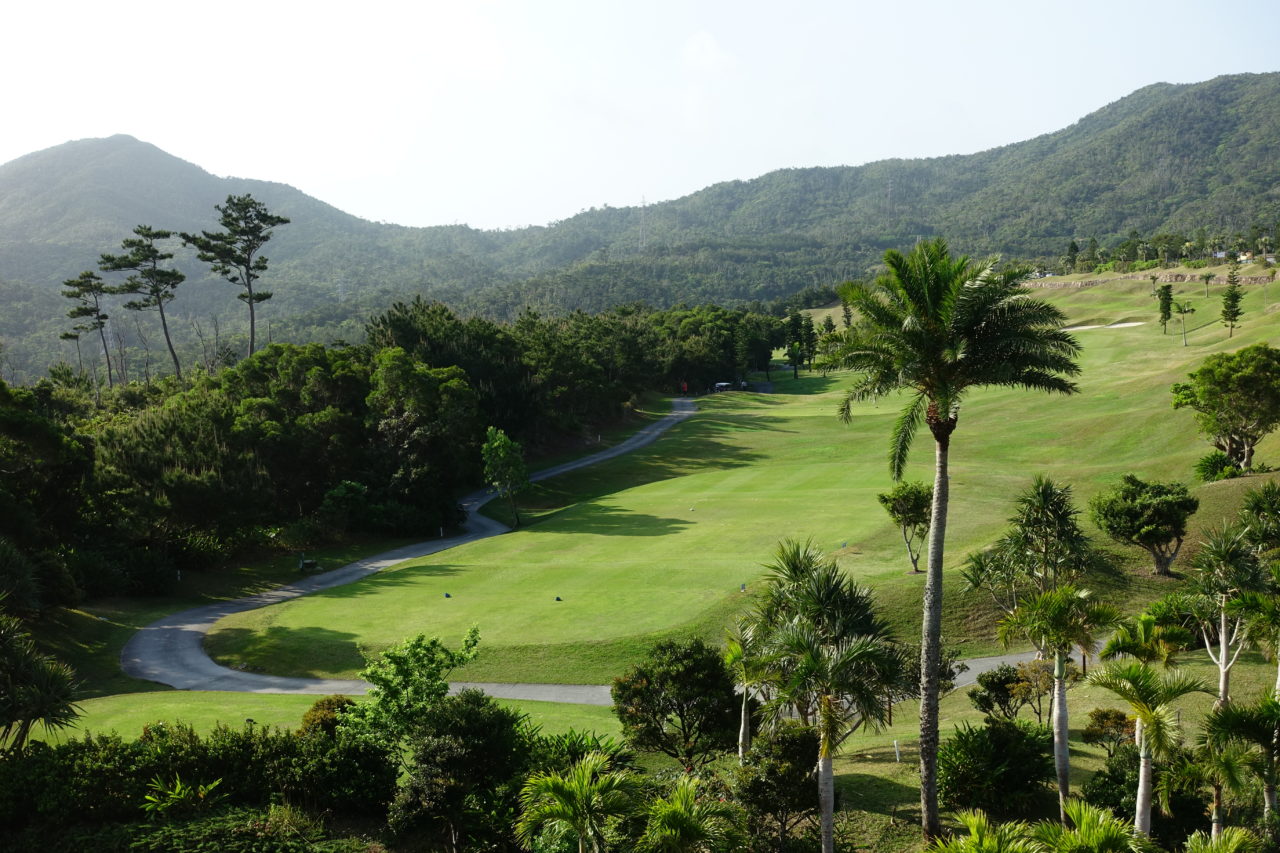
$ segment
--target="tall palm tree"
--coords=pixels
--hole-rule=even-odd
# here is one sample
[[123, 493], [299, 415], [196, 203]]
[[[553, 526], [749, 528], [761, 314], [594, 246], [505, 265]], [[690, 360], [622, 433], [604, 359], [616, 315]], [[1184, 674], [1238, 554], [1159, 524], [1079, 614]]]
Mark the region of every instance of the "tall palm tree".
[[1128, 703], [1141, 732], [1138, 738], [1139, 760], [1139, 773], [1134, 824], [1137, 832], [1145, 836], [1150, 834], [1152, 795], [1153, 758], [1169, 754], [1180, 741], [1180, 733], [1172, 703], [1179, 698], [1193, 692], [1211, 692], [1199, 679], [1184, 675], [1175, 670], [1160, 673], [1138, 660], [1112, 661], [1103, 668], [1092, 672], [1089, 677], [1090, 683], [1111, 691]]
[[741, 813], [736, 807], [721, 800], [698, 796], [700, 783], [696, 777], [686, 775], [679, 778], [669, 794], [655, 799], [648, 806], [644, 833], [637, 848], [645, 853], [715, 853], [737, 849], [742, 837], [740, 825]]
[[942, 573], [949, 492], [948, 462], [950, 443], [966, 393], [980, 386], [1003, 386], [1070, 394], [1078, 389], [1068, 377], [1079, 374], [1077, 342], [1062, 329], [1065, 317], [1056, 307], [1030, 296], [1021, 286], [1026, 270], [997, 271], [990, 266], [973, 263], [968, 257], [952, 258], [944, 240], [921, 241], [906, 255], [892, 249], [884, 255], [888, 271], [873, 284], [852, 287], [845, 297], [858, 316], [826, 366], [850, 368], [859, 374], [840, 411], [842, 419], [852, 418], [852, 403], [905, 389], [911, 398], [896, 421], [891, 436], [890, 469], [895, 480], [901, 479], [914, 436], [922, 423], [927, 425], [935, 441], [935, 469], [923, 611], [920, 674], [921, 696], [921, 734], [920, 738], [922, 829], [928, 840], [940, 830], [937, 790], [938, 708], [941, 649]]
[[527, 778], [520, 795], [521, 813], [516, 825], [516, 835], [519, 842], [528, 847], [543, 829], [574, 836], [577, 840], [579, 853], [603, 853], [605, 841], [605, 830], [609, 819], [626, 815], [633, 811], [637, 790], [636, 782], [628, 771], [612, 769], [610, 757], [600, 752], [590, 752], [564, 772], [537, 773]]
[[1090, 592], [1067, 584], [1044, 592], [1023, 601], [1016, 610], [999, 624], [999, 636], [1007, 648], [1017, 635], [1025, 635], [1043, 654], [1052, 654], [1054, 659], [1053, 726], [1055, 763], [1059, 800], [1060, 820], [1067, 821], [1066, 808], [1070, 791], [1068, 708], [1066, 700], [1067, 665], [1071, 651], [1077, 647], [1093, 649], [1097, 633], [1119, 624], [1121, 616], [1116, 608], [1092, 600]]
[[1264, 821], [1277, 811], [1277, 785], [1280, 781], [1280, 701], [1271, 696], [1263, 696], [1253, 705], [1239, 705], [1229, 702], [1214, 709], [1204, 721], [1205, 743], [1218, 750], [1232, 743], [1244, 744], [1256, 750], [1256, 759], [1252, 764], [1253, 771], [1262, 783], [1264, 803]]

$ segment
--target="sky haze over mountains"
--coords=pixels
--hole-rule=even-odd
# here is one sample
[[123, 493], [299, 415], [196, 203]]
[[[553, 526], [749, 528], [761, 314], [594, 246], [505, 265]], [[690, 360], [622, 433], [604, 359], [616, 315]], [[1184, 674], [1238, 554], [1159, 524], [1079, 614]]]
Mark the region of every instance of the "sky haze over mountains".
[[679, 197], [720, 181], [751, 178], [778, 168], [859, 164], [886, 158], [970, 153], [1048, 133], [1151, 82], [1193, 82], [1222, 74], [1277, 70], [1276, 58], [1257, 28], [1275, 15], [1274, 5], [1258, 0], [1057, 4], [920, 2], [905, 6], [808, 0], [790, 4], [672, 0], [621, 4], [566, 0], [340, 4], [230, 0], [216, 8], [146, 1], [123, 6], [77, 1], [55, 5], [24, 4], [5, 13], [12, 41], [0, 58], [6, 131], [0, 142], [0, 162], [74, 139], [130, 134], [220, 175], [280, 181], [363, 218], [412, 225], [466, 223], [487, 229], [550, 223], [594, 206], [631, 206]]

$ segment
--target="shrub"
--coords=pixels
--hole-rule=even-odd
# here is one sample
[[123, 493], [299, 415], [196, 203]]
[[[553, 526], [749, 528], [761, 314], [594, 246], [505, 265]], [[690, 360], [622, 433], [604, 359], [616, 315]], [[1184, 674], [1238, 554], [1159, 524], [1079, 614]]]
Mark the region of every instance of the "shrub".
[[1110, 759], [1113, 755], [1116, 749], [1124, 743], [1134, 741], [1135, 723], [1122, 711], [1112, 708], [1095, 708], [1089, 714], [1089, 721], [1083, 732], [1083, 743], [1094, 745], [1102, 745]]
[[355, 700], [343, 695], [330, 695], [317, 700], [304, 714], [298, 734], [303, 736], [311, 734], [320, 734], [330, 737], [336, 736], [340, 716], [345, 710], [356, 705]]
[[760, 737], [754, 741], [741, 766], [734, 769], [730, 778], [734, 797], [747, 813], [749, 833], [754, 837], [773, 839], [769, 848], [775, 850], [792, 849], [792, 835], [806, 824], [811, 824], [818, 813], [819, 805], [813, 756], [818, 752], [818, 736], [813, 729], [789, 722], [780, 726], [771, 738]]
[[1195, 465], [1194, 471], [1203, 482], [1213, 482], [1236, 477], [1240, 475], [1240, 470], [1232, 464], [1227, 454], [1219, 450], [1214, 450], [1199, 459]]
[[946, 809], [980, 809], [996, 815], [1007, 815], [1027, 810], [1049, 792], [1044, 784], [1054, 778], [1051, 729], [1024, 721], [989, 718], [983, 727], [975, 728], [966, 723], [938, 749], [939, 799]]

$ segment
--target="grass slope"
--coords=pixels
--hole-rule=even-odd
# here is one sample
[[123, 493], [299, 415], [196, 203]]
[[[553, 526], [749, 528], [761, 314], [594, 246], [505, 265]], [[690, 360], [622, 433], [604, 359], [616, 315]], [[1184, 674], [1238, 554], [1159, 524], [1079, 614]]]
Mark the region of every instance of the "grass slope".
[[[888, 430], [902, 400], [890, 399], [858, 406], [849, 426], [834, 417], [846, 377], [805, 374], [797, 381], [779, 379], [773, 394], [732, 393], [700, 399], [700, 413], [647, 450], [557, 480], [538, 496], [543, 505], [537, 522], [515, 532], [404, 564], [358, 584], [223, 620], [209, 639], [209, 649], [222, 662], [285, 675], [353, 676], [365, 656], [418, 631], [452, 640], [479, 624], [483, 653], [461, 676], [479, 680], [605, 682], [625, 668], [657, 637], [696, 634], [716, 639], [779, 538], [811, 538], [877, 594], [893, 622], [909, 637], [917, 631], [920, 578], [905, 574], [900, 540], [874, 499], [889, 483], [885, 461]], [[1147, 280], [1120, 280], [1102, 286], [1042, 290], [1077, 322], [1147, 321], [1143, 326], [1078, 331], [1083, 347], [1081, 393], [1066, 399], [1006, 390], [976, 392], [966, 403], [952, 447], [952, 506], [948, 534], [948, 564], [953, 566], [1000, 534], [1014, 496], [1040, 471], [1073, 485], [1080, 504], [1130, 470], [1147, 477], [1188, 479], [1193, 461], [1208, 450], [1187, 413], [1171, 411], [1167, 389], [1208, 355], [1266, 339], [1274, 321], [1263, 314], [1261, 288], [1249, 289], [1243, 326], [1230, 341], [1204, 302], [1186, 348], [1177, 333], [1161, 334]], [[947, 640], [969, 654], [995, 651], [990, 614], [979, 599], [951, 592], [947, 609]], [[1133, 570], [1110, 582], [1107, 594], [1130, 606], [1163, 592], [1167, 583], [1148, 578], [1141, 553], [1126, 555]], [[923, 435], [915, 449], [909, 477], [931, 480], [932, 445]], [[1176, 298], [1194, 298], [1203, 288], [1197, 281], [1175, 286]], [[1266, 461], [1277, 446], [1274, 437], [1263, 444], [1259, 458]]]

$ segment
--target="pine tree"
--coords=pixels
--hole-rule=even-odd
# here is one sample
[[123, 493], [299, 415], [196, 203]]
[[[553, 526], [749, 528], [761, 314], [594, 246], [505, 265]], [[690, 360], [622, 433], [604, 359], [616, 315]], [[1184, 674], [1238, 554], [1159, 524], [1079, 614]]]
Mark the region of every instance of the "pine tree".
[[1239, 269], [1239, 262], [1233, 261], [1228, 268], [1227, 287], [1223, 294], [1221, 317], [1223, 324], [1229, 328], [1229, 337], [1232, 337], [1234, 329], [1243, 313], [1241, 305], [1243, 294], [1240, 282]]

